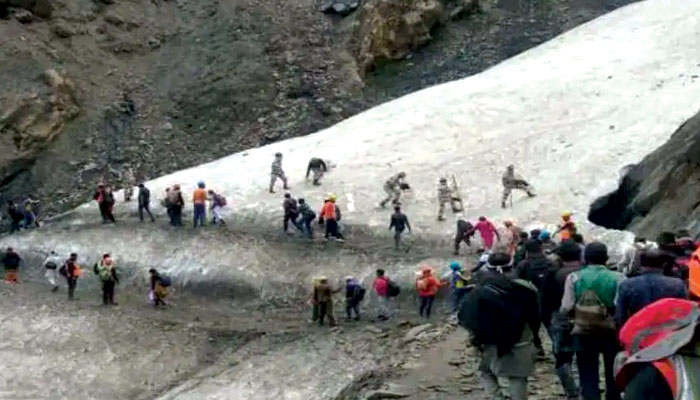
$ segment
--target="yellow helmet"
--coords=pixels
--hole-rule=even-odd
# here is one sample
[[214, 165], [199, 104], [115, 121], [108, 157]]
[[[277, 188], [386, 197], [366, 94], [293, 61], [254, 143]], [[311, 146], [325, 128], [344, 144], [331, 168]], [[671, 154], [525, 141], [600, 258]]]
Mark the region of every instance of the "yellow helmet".
[[561, 216], [564, 218], [568, 218], [572, 216], [572, 213], [568, 211], [563, 211], [565, 212], [562, 212]]

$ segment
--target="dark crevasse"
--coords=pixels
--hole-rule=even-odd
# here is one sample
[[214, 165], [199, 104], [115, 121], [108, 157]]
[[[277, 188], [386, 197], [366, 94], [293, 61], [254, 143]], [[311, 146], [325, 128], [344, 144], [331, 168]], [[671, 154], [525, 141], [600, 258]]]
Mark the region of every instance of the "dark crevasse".
[[679, 229], [688, 229], [694, 237], [700, 235], [700, 112], [682, 124], [666, 143], [643, 159], [640, 163], [631, 167], [623, 177], [617, 190], [597, 200], [592, 204], [589, 214], [589, 221], [608, 228], [630, 230], [640, 235], [652, 238], [662, 231], [675, 231]]

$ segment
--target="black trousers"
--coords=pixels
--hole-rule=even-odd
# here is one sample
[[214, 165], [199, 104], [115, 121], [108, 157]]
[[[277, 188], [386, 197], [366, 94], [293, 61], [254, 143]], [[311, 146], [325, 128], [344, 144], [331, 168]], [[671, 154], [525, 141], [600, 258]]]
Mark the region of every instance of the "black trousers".
[[144, 217], [143, 212], [146, 211], [146, 212], [150, 217], [153, 222], [155, 219], [150, 210], [150, 208], [149, 204], [139, 204], [138, 208], [139, 216], [140, 220], [143, 221]]
[[579, 372], [581, 393], [584, 400], [598, 400], [601, 398], [599, 388], [599, 355], [603, 356], [605, 383], [605, 400], [620, 400], [620, 393], [615, 383], [614, 370], [614, 363], [615, 357], [618, 351], [618, 345], [617, 338], [614, 332], [603, 335], [574, 335], [574, 341], [577, 347], [576, 356], [576, 360]]
[[67, 278], [68, 292], [68, 297], [69, 301], [74, 299], [74, 294], [77, 284], [77, 277], [69, 277]]
[[336, 220], [332, 219], [325, 221], [325, 238], [328, 239], [330, 235], [331, 236], [332, 236], [342, 240], [343, 236], [338, 230], [338, 224]]
[[290, 220], [292, 223], [297, 229], [303, 233], [304, 231], [300, 224], [297, 223], [298, 215], [298, 213], [285, 213], [283, 221], [283, 228], [285, 232], [287, 232]]
[[100, 211], [103, 221], [108, 221], [115, 222], [115, 220], [114, 216], [112, 212], [112, 205], [103, 202], [99, 204], [99, 207]]
[[431, 295], [433, 296], [420, 297], [420, 303], [419, 314], [422, 318], [425, 315], [426, 318], [429, 318], [431, 313], [432, 307], [433, 304], [435, 299], [435, 295]]
[[102, 283], [103, 299], [103, 304], [108, 305], [114, 304], [114, 300], [115, 282], [111, 280], [107, 281], [103, 281]]

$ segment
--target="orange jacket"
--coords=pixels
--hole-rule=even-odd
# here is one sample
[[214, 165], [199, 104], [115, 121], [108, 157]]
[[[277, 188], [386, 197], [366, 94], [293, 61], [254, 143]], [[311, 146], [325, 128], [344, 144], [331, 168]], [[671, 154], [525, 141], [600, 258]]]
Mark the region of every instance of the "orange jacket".
[[319, 216], [325, 220], [335, 220], [336, 218], [336, 211], [335, 213], [336, 208], [334, 207], [336, 207], [335, 203], [330, 201], [326, 201], [323, 205]]
[[696, 296], [700, 297], [700, 247], [692, 254], [688, 264], [689, 270], [689, 286], [690, 292]]
[[193, 191], [193, 195], [192, 200], [194, 204], [205, 204], [206, 202], [207, 197], [207, 193], [205, 189], [198, 188]]

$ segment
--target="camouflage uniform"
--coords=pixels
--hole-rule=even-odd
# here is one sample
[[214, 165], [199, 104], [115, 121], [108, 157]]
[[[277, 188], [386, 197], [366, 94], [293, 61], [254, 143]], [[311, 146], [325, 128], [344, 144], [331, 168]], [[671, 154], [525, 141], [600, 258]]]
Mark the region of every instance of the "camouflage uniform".
[[282, 168], [282, 155], [276, 156], [271, 166], [271, 179], [269, 189], [270, 193], [274, 193], [274, 186], [278, 178], [282, 180], [284, 190], [288, 189], [288, 183], [287, 178]]
[[529, 197], [535, 197], [534, 189], [525, 179], [520, 176], [515, 174], [513, 166], [509, 166], [505, 172], [502, 177], [502, 183], [504, 188], [503, 192], [502, 201], [502, 208], [506, 208], [506, 201], [510, 196], [513, 189], [522, 190], [526, 192]]
[[381, 201], [380, 206], [385, 207], [386, 203], [391, 200], [393, 204], [399, 204], [399, 201], [401, 193], [401, 183], [405, 177], [405, 173], [400, 173], [393, 176], [388, 180], [384, 184], [383, 188], [388, 197]]
[[124, 174], [125, 185], [124, 192], [124, 201], [129, 202], [133, 196], [133, 192], [134, 192], [133, 188], [135, 184], [135, 179], [133, 171], [129, 167]]
[[444, 220], [444, 212], [446, 203], [452, 203], [452, 192], [448, 185], [446, 180], [440, 180], [438, 187], [438, 204], [439, 202], [438, 218], [439, 222]]

